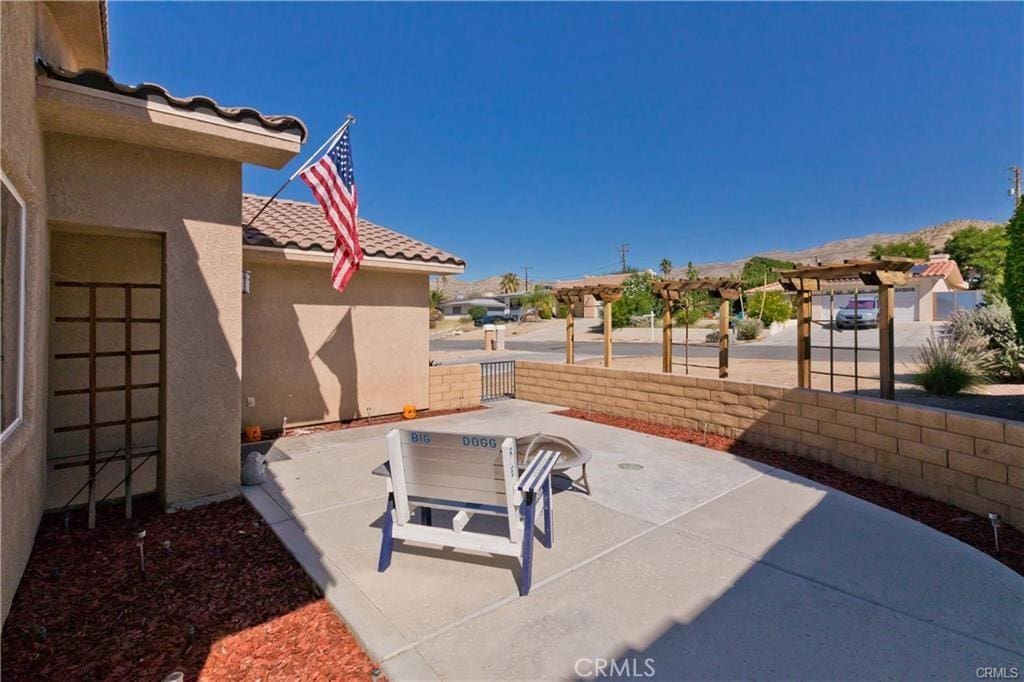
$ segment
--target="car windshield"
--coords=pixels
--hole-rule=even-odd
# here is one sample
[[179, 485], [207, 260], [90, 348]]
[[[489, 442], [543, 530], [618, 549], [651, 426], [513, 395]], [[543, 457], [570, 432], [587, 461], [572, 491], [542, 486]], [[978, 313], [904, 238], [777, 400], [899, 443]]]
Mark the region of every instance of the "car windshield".
[[873, 300], [851, 300], [845, 305], [845, 309], [872, 309], [876, 307], [876, 302]]

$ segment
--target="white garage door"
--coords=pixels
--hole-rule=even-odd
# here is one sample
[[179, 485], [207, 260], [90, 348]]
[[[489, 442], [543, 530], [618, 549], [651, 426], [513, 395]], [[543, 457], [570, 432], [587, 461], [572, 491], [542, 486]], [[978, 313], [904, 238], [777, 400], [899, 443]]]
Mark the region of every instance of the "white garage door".
[[897, 288], [895, 294], [894, 317], [895, 321], [912, 322], [917, 320], [917, 292], [915, 288]]

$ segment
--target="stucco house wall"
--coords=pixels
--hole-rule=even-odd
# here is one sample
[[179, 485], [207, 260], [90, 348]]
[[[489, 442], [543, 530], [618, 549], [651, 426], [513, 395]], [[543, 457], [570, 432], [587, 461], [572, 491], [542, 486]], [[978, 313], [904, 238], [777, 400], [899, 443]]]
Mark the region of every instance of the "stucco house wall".
[[329, 263], [273, 263], [247, 257], [244, 268], [251, 272], [250, 293], [243, 296], [242, 424], [259, 424], [264, 430], [280, 428], [285, 417], [290, 425], [327, 422], [400, 412], [405, 404], [427, 408], [429, 387], [428, 358], [428, 274], [395, 272], [364, 268], [355, 275], [341, 295], [329, 286]]
[[[47, 347], [46, 316], [48, 253], [46, 190], [42, 135], [34, 105], [34, 75], [32, 64], [34, 56], [38, 9], [28, 3], [0, 3], [0, 166], [25, 202], [27, 210], [25, 280], [27, 301], [41, 302], [43, 305], [25, 305], [24, 402], [22, 423], [0, 444], [0, 605], [4, 619], [28, 558], [43, 509], [45, 489], [46, 397]], [[54, 36], [50, 43], [57, 44], [60, 36]]]
[[239, 478], [239, 438], [242, 342], [240, 208], [241, 164], [233, 161], [71, 135], [51, 134], [45, 138], [50, 223], [151, 232], [164, 237], [164, 431], [175, 435], [164, 439], [165, 452], [159, 474], [166, 504], [224, 493], [236, 489]]

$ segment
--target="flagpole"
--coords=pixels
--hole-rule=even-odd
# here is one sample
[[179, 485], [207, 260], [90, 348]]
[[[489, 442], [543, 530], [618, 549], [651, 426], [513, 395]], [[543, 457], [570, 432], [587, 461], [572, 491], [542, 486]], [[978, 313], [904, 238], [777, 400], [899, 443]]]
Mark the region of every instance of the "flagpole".
[[264, 211], [294, 179], [310, 165], [310, 161], [318, 157], [321, 151], [343, 134], [351, 124], [356, 123], [356, 118], [352, 114], [348, 114], [344, 123], [304, 162], [300, 166], [278, 189], [262, 206], [252, 219], [251, 219], [244, 225], [243, 229], [249, 228]]

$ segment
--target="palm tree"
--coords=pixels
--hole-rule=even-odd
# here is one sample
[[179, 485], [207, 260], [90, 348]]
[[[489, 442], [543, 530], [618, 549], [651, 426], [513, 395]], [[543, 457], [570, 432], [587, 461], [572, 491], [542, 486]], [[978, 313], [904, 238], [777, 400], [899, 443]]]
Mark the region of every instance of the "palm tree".
[[521, 310], [526, 311], [527, 309], [534, 308], [538, 311], [538, 315], [542, 317], [546, 314], [549, 318], [555, 309], [556, 300], [552, 292], [541, 285], [535, 285], [533, 290], [523, 295], [520, 299]]
[[519, 290], [520, 284], [520, 278], [513, 272], [509, 272], [501, 275], [500, 286], [502, 293], [513, 293]]
[[442, 289], [438, 288], [432, 288], [429, 293], [429, 307], [431, 311], [437, 311], [449, 298], [448, 293]]
[[662, 274], [664, 278], [668, 278], [670, 275], [673, 268], [673, 265], [670, 259], [664, 257], [659, 264], [659, 269]]

